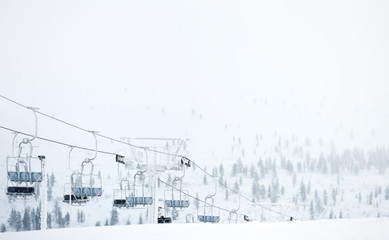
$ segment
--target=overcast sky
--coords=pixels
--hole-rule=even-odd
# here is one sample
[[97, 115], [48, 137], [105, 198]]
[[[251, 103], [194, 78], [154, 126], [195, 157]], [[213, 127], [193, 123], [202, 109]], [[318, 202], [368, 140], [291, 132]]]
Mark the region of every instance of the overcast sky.
[[[331, 119], [353, 121], [355, 110], [370, 114], [364, 119], [388, 135], [389, 105], [389, 1], [219, 1], [207, 0], [186, 1], [182, 0], [172, 1], [8, 1], [0, 0], [0, 89], [1, 94], [77, 123], [87, 124], [76, 117], [86, 111], [95, 110], [99, 120], [95, 120], [91, 127], [106, 131], [113, 123], [122, 130], [136, 108], [165, 108], [179, 115], [194, 108], [211, 115], [232, 112], [237, 108], [243, 108], [252, 100], [266, 98], [307, 106], [305, 111], [316, 112], [321, 104], [326, 104], [320, 110], [324, 119]], [[161, 129], [158, 122], [148, 119], [147, 123]], [[11, 111], [2, 120], [14, 118]], [[152, 134], [141, 127], [138, 133]], [[115, 114], [126, 119], [122, 121], [115, 119]], [[185, 133], [184, 129], [172, 135]], [[216, 116], [215, 122], [223, 124]], [[317, 123], [313, 128], [319, 128], [321, 123]], [[230, 107], [237, 102], [238, 106]], [[359, 127], [365, 126], [360, 122]]]

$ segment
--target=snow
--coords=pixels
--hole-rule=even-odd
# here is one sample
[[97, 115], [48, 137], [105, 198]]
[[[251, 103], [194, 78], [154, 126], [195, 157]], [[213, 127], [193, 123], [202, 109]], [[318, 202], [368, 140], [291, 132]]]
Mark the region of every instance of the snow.
[[372, 239], [376, 240], [385, 239], [389, 239], [389, 218], [378, 218], [376, 219], [352, 219], [330, 220], [311, 221], [277, 222], [266, 223], [260, 222], [254, 222], [238, 224], [181, 224], [147, 225], [114, 226], [62, 229], [56, 229], [44, 231], [37, 231], [4, 233], [0, 235], [0, 238], [5, 240], [20, 239], [24, 239], [35, 240], [33, 239], [45, 240], [91, 239], [95, 240], [120, 239], [124, 238], [129, 239], [140, 239], [144, 240], [163, 239], [167, 239], [171, 240], [178, 239], [192, 240], [217, 238], [222, 239], [289, 239], [308, 240], [312, 239], [321, 240], [350, 239], [354, 240], [361, 239]]

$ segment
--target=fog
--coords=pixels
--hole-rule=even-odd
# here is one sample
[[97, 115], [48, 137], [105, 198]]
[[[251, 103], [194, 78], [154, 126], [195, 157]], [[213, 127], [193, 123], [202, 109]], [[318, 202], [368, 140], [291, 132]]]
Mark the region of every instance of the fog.
[[[116, 138], [127, 136], [190, 138], [194, 153], [204, 150], [209, 157], [212, 151], [228, 156], [232, 136], [246, 136], [249, 141], [259, 134], [271, 136], [277, 133], [287, 136], [294, 134], [300, 137], [324, 138], [340, 145], [375, 146], [387, 146], [389, 131], [389, 89], [387, 81], [389, 74], [389, 36], [388, 1], [327, 1], [323, 2], [297, 1], [111, 1], [0, 1], [0, 88], [1, 94], [29, 106], [39, 107], [42, 111], [86, 128], [99, 131]], [[0, 104], [2, 111], [0, 121], [2, 125], [29, 132], [33, 131], [32, 115], [1, 99]], [[52, 127], [40, 124], [41, 133], [53, 136], [64, 134], [60, 129]]]

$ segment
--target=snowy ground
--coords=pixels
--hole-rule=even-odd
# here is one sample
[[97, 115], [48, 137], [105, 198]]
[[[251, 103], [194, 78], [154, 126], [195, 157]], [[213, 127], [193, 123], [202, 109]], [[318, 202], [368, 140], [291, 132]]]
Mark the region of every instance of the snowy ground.
[[91, 239], [95, 240], [120, 239], [124, 237], [132, 239], [141, 239], [145, 240], [158, 239], [183, 239], [187, 240], [210, 239], [214, 238], [223, 239], [296, 239], [300, 240], [311, 239], [322, 240], [347, 239], [353, 240], [360, 239], [372, 239], [376, 240], [385, 239], [389, 239], [389, 218], [378, 218], [376, 219], [354, 219], [332, 220], [310, 221], [280, 222], [265, 223], [255, 222], [240, 224], [180, 224], [158, 225], [141, 225], [119, 226], [63, 229], [56, 229], [44, 231], [14, 232], [0, 234], [0, 238], [5, 240], [18, 239], [40, 240], [51, 239], [61, 240], [74, 239]]

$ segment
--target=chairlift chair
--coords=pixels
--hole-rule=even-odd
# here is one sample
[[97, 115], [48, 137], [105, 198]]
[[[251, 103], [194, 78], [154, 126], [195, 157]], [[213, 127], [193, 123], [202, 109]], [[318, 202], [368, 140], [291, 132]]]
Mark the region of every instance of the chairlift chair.
[[[176, 209], [174, 210], [188, 208], [189, 206], [189, 200], [188, 195], [189, 197], [189, 192], [185, 190], [182, 190], [182, 179], [184, 178], [185, 174], [185, 166], [190, 166], [190, 160], [184, 157], [181, 159], [181, 163], [183, 171], [183, 175], [180, 177], [175, 177], [172, 183], [172, 185], [171, 190], [166, 190], [164, 194], [164, 198], [165, 200], [164, 202], [166, 207]], [[177, 191], [175, 188], [175, 183], [179, 181], [179, 188]], [[168, 199], [166, 196], [170, 194], [171, 192], [171, 199]], [[175, 195], [179, 196], [175, 198]]]
[[[130, 184], [129, 180], [125, 179], [122, 179], [120, 183], [120, 189], [116, 189], [114, 190], [113, 201], [113, 207], [122, 208], [128, 208], [129, 206], [128, 200], [130, 196]], [[123, 186], [123, 183], [127, 183], [127, 184]]]
[[[18, 149], [18, 156], [9, 156], [6, 158], [7, 174], [7, 186], [6, 195], [14, 197], [18, 199], [27, 199], [33, 196], [36, 192], [36, 185], [42, 181], [42, 170], [45, 158], [45, 156], [41, 156], [35, 157], [32, 156], [32, 150], [33, 148], [31, 142], [33, 139], [24, 138], [20, 143]], [[25, 156], [21, 156], [23, 150], [23, 146], [26, 146], [27, 144], [28, 150]], [[14, 142], [17, 135], [16, 133], [13, 142], [12, 147], [14, 150]], [[38, 160], [40, 162], [38, 165]]]
[[[215, 190], [214, 194], [206, 196], [204, 204], [204, 211], [202, 215], [198, 214], [198, 220], [199, 222], [210, 223], [218, 223], [220, 220], [220, 208], [218, 208], [218, 215], [214, 214], [214, 198], [217, 192], [217, 183], [215, 180]], [[210, 200], [209, 206], [207, 206], [208, 199]], [[209, 211], [208, 212], [211, 214], [207, 214], [207, 207], [209, 208]]]

